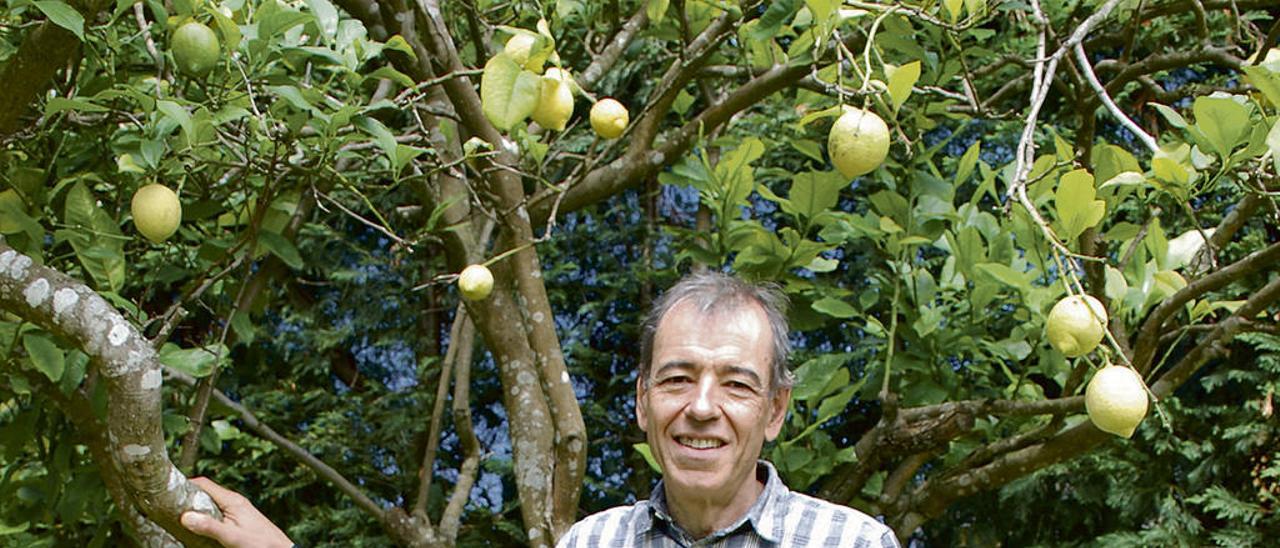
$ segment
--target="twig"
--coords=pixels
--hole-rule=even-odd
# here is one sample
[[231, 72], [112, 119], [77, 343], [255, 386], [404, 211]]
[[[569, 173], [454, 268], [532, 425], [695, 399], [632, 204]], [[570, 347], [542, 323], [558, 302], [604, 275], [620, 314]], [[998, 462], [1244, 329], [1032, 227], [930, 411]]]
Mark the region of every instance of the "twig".
[[1154, 138], [1129, 118], [1116, 104], [1096, 76], [1088, 60], [1082, 43], [1077, 43], [1074, 49], [1077, 62], [1086, 79], [1108, 111], [1126, 128], [1137, 136], [1150, 151], [1154, 154], [1159, 152], [1159, 148]]

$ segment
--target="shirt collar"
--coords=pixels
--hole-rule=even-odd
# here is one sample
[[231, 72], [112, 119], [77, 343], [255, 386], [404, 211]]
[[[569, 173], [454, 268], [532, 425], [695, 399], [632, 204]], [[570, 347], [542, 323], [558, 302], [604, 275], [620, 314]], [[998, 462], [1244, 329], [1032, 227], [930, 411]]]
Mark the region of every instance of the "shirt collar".
[[[780, 479], [774, 466], [766, 460], [757, 460], [756, 478], [765, 481], [764, 489], [745, 515], [727, 527], [713, 533], [711, 537], [720, 537], [727, 536], [740, 528], [745, 523], [749, 522], [757, 535], [772, 543], [780, 542], [779, 531], [775, 524], [780, 518], [779, 509], [789, 491]], [[637, 535], [645, 535], [662, 521], [684, 533], [670, 515], [666, 500], [664, 485], [661, 479], [653, 490], [648, 502], [648, 512], [641, 512], [638, 519], [636, 530]]]

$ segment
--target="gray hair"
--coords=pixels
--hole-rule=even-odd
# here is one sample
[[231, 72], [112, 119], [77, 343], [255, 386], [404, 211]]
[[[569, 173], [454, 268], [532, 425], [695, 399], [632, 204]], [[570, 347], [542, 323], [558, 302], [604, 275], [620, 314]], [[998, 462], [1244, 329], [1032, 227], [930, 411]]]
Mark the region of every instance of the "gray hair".
[[771, 395], [780, 389], [792, 387], [794, 378], [787, 365], [791, 349], [786, 311], [788, 306], [788, 300], [777, 285], [772, 283], [750, 283], [736, 276], [719, 272], [707, 271], [687, 275], [668, 290], [655, 302], [643, 325], [641, 339], [641, 360], [638, 374], [647, 383], [652, 364], [654, 345], [657, 329], [662, 318], [679, 304], [688, 302], [703, 314], [724, 310], [732, 310], [745, 305], [756, 304], [763, 310], [769, 324], [772, 337], [771, 375], [769, 389]]

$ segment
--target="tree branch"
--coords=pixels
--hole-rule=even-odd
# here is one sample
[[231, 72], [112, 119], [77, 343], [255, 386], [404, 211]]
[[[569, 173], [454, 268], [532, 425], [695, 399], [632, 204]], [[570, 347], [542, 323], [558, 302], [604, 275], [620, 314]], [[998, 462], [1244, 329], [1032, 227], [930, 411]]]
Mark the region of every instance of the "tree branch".
[[1276, 260], [1280, 258], [1280, 243], [1274, 243], [1267, 247], [1251, 254], [1240, 260], [1192, 282], [1165, 299], [1152, 311], [1140, 329], [1137, 337], [1132, 360], [1133, 367], [1140, 373], [1145, 374], [1148, 370], [1159, 340], [1160, 331], [1168, 319], [1180, 310], [1185, 303], [1206, 293], [1224, 287], [1230, 283], [1251, 274], [1273, 266]]
[[648, 21], [646, 4], [641, 2], [639, 8], [610, 41], [608, 45], [595, 57], [587, 68], [579, 74], [577, 81], [581, 88], [594, 91], [597, 83], [617, 62], [621, 57], [622, 53], [626, 50]]
[[108, 397], [107, 422], [109, 456], [122, 473], [127, 490], [144, 515], [184, 542], [208, 546], [209, 540], [185, 530], [178, 517], [185, 511], [202, 511], [221, 519], [221, 514], [208, 495], [189, 482], [168, 458], [161, 422], [161, 371], [156, 353], [141, 333], [100, 296], [82, 283], [49, 268], [35, 265], [31, 258], [14, 250], [0, 238], [0, 308], [70, 341], [90, 356], [90, 366], [105, 379]]

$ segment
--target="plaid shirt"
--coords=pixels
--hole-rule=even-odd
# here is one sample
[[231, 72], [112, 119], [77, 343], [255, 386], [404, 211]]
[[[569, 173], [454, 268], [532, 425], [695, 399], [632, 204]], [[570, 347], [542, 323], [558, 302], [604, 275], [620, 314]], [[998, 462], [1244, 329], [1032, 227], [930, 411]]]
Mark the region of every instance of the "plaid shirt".
[[766, 487], [748, 512], [732, 524], [702, 539], [693, 539], [669, 515], [661, 482], [656, 486], [650, 499], [631, 506], [618, 507], [592, 515], [575, 524], [561, 539], [557, 548], [672, 548], [676, 547], [741, 548], [772, 546], [791, 548], [900, 548], [896, 537], [887, 526], [856, 510], [790, 491], [780, 480], [774, 467], [761, 459], [756, 472]]

